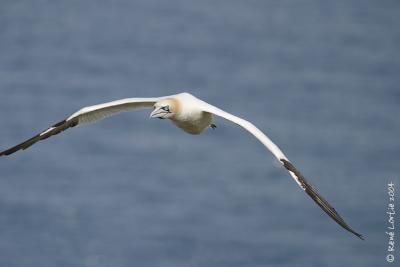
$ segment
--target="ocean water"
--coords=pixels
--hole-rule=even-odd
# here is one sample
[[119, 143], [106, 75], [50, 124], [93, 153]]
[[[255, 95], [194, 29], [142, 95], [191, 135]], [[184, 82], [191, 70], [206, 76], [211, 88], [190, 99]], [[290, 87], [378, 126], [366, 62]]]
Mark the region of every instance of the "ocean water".
[[[400, 3], [396, 1], [215, 1], [153, 0], [141, 1], [119, 0], [18, 1], [1, 0], [0, 8], [0, 148], [5, 149], [28, 138], [85, 106], [127, 97], [161, 96], [186, 91], [239, 116], [249, 119], [269, 136], [354, 229], [362, 233], [367, 240], [361, 241], [338, 226], [295, 184], [288, 174], [253, 137], [238, 127], [218, 118], [214, 121], [218, 127], [199, 136], [187, 135], [167, 121], [150, 120], [148, 110], [125, 113], [96, 124], [79, 127], [39, 143], [28, 150], [0, 159], [0, 266], [16, 267], [123, 266], [151, 267], [194, 266], [220, 267], [303, 266], [385, 266], [388, 245], [387, 184], [392, 180], [399, 192], [400, 132], [400, 15]], [[400, 194], [396, 193], [396, 211], [400, 214]], [[395, 263], [400, 261], [397, 236]]]

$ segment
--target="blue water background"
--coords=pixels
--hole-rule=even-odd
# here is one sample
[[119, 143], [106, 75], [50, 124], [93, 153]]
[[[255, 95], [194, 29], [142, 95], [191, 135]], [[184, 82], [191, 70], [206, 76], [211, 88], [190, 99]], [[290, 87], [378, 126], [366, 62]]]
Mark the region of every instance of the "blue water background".
[[[0, 160], [0, 266], [9, 267], [129, 266], [146, 267], [198, 266], [215, 267], [307, 266], [384, 266], [388, 239], [386, 235], [387, 182], [394, 181], [400, 192], [400, 3], [396, 1], [250, 1], [119, 0], [113, 1], [97, 0], [33, 1], [1, 0], [0, 8], [0, 148], [4, 149], [28, 138], [84, 106], [129, 97], [161, 96], [186, 91], [237, 115], [249, 119], [272, 138], [302, 172], [354, 228], [366, 236], [364, 243], [342, 229], [322, 212], [254, 138], [235, 125], [216, 118], [217, 129], [198, 136], [187, 135], [168, 122], [148, 119], [149, 110], [126, 113], [100, 123], [76, 128], [40, 143], [28, 150]], [[400, 233], [398, 229], [396, 260], [400, 262]], [[400, 193], [396, 195], [400, 214]]]

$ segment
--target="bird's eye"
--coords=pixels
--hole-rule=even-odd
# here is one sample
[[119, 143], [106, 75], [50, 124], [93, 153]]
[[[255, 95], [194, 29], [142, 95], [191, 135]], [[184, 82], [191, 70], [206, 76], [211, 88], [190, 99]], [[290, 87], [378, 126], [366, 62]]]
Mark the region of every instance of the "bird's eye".
[[160, 108], [168, 112], [170, 111], [169, 106], [164, 106]]

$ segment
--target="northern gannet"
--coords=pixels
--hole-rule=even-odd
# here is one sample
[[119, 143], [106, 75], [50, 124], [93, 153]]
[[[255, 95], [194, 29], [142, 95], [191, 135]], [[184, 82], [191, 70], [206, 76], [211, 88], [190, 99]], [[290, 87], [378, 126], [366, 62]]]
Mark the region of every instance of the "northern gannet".
[[336, 211], [323, 197], [319, 195], [315, 189], [294, 166], [283, 153], [266, 135], [250, 122], [246, 120], [233, 115], [201, 100], [188, 93], [181, 93], [175, 95], [153, 98], [129, 98], [91, 106], [85, 107], [74, 113], [63, 121], [55, 124], [49, 128], [35, 136], [23, 142], [0, 153], [0, 156], [6, 156], [20, 150], [25, 150], [37, 142], [46, 139], [63, 131], [81, 124], [94, 122], [119, 113], [128, 111], [139, 108], [154, 108], [150, 115], [150, 118], [169, 119], [178, 127], [190, 134], [197, 135], [207, 128], [215, 128], [216, 127], [213, 123], [213, 115], [219, 116], [240, 126], [249, 132], [259, 140], [278, 160], [287, 170], [297, 183], [316, 203], [324, 211], [335, 221], [345, 229], [362, 239], [361, 235], [348, 226], [341, 216]]

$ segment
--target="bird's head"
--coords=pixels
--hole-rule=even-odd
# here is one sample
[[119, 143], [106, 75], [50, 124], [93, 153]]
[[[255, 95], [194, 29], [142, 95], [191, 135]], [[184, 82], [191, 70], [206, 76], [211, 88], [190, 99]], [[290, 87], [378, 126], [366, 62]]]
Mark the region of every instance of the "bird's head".
[[150, 115], [151, 118], [168, 119], [172, 118], [179, 112], [180, 108], [180, 106], [178, 100], [174, 99], [170, 98], [172, 99], [164, 99], [159, 101], [155, 103], [154, 108]]

